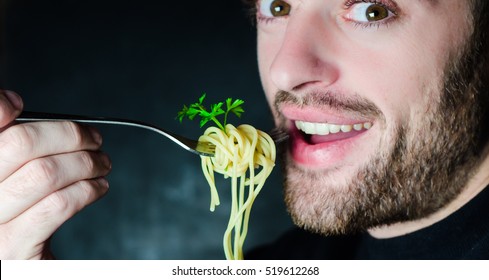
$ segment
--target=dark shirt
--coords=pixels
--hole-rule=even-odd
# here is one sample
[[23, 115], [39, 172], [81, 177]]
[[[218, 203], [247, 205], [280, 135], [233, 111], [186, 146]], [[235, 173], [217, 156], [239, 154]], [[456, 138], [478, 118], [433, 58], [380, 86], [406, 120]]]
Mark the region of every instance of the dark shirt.
[[486, 187], [481, 193], [461, 208], [440, 222], [412, 233], [397, 237], [384, 239], [377, 239], [366, 233], [348, 236], [323, 236], [315, 234], [296, 228], [289, 231], [274, 243], [257, 248], [246, 255], [247, 259], [370, 259], [400, 259], [404, 260], [411, 259], [489, 259], [489, 187]]

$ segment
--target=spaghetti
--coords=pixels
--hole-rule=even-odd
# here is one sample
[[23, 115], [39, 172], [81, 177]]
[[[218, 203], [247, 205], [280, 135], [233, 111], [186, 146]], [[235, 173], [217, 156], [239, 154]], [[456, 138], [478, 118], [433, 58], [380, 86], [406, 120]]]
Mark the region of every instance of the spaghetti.
[[226, 259], [243, 259], [243, 246], [247, 233], [250, 214], [253, 203], [271, 172], [275, 164], [276, 150], [274, 142], [269, 135], [249, 125], [241, 125], [237, 127], [227, 123], [225, 130], [215, 127], [209, 127], [199, 139], [216, 145], [216, 152], [214, 157], [201, 156], [202, 169], [210, 187], [211, 197], [210, 210], [212, 211], [220, 204], [219, 197], [214, 178], [214, 172], [223, 174], [225, 178], [231, 178], [232, 198], [231, 211], [227, 228], [223, 238], [223, 245]]

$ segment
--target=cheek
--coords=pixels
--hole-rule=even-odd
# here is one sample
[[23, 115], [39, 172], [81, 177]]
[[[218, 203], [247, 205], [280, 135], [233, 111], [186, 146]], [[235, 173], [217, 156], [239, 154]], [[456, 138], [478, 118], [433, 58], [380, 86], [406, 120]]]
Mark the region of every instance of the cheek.
[[387, 118], [397, 123], [409, 120], [420, 113], [425, 112], [433, 101], [438, 98], [439, 89], [443, 78], [443, 59], [434, 55], [435, 52], [427, 51], [426, 45], [418, 44], [413, 40], [406, 39], [388, 44], [375, 48], [362, 48], [352, 51], [344, 65], [351, 70], [345, 77], [345, 83], [351, 86], [353, 90], [370, 99], [380, 108]]
[[[270, 78], [270, 68], [272, 64], [274, 59], [280, 48], [280, 44], [274, 42], [280, 42], [280, 40], [273, 40], [267, 37], [271, 35], [262, 35], [260, 31], [258, 33], [257, 46], [258, 64], [260, 77], [262, 84], [264, 90], [269, 104], [273, 104], [274, 97], [277, 89], [274, 86]], [[274, 108], [271, 109], [274, 110]]]

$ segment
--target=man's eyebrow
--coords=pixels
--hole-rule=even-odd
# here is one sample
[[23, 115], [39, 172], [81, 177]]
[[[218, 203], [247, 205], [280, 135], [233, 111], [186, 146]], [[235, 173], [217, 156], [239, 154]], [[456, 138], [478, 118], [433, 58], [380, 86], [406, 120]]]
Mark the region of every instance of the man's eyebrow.
[[247, 6], [255, 6], [258, 0], [241, 0], [241, 2], [245, 4]]
[[254, 19], [257, 11], [256, 12], [256, 8], [258, 0], [241, 0], [241, 1], [246, 9], [249, 16], [253, 19]]

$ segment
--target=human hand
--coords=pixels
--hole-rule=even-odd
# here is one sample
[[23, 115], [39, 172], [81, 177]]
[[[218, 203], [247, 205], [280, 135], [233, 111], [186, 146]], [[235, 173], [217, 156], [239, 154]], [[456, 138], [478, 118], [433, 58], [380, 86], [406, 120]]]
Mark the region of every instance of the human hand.
[[13, 92], [0, 90], [0, 259], [41, 259], [50, 257], [48, 242], [51, 235], [67, 220], [79, 211], [105, 194], [108, 189], [108, 183], [104, 177], [108, 174], [111, 168], [111, 162], [107, 155], [100, 151], [102, 139], [98, 131], [93, 128], [70, 122], [43, 122], [15, 124], [14, 120], [20, 113], [23, 107], [22, 98]]

